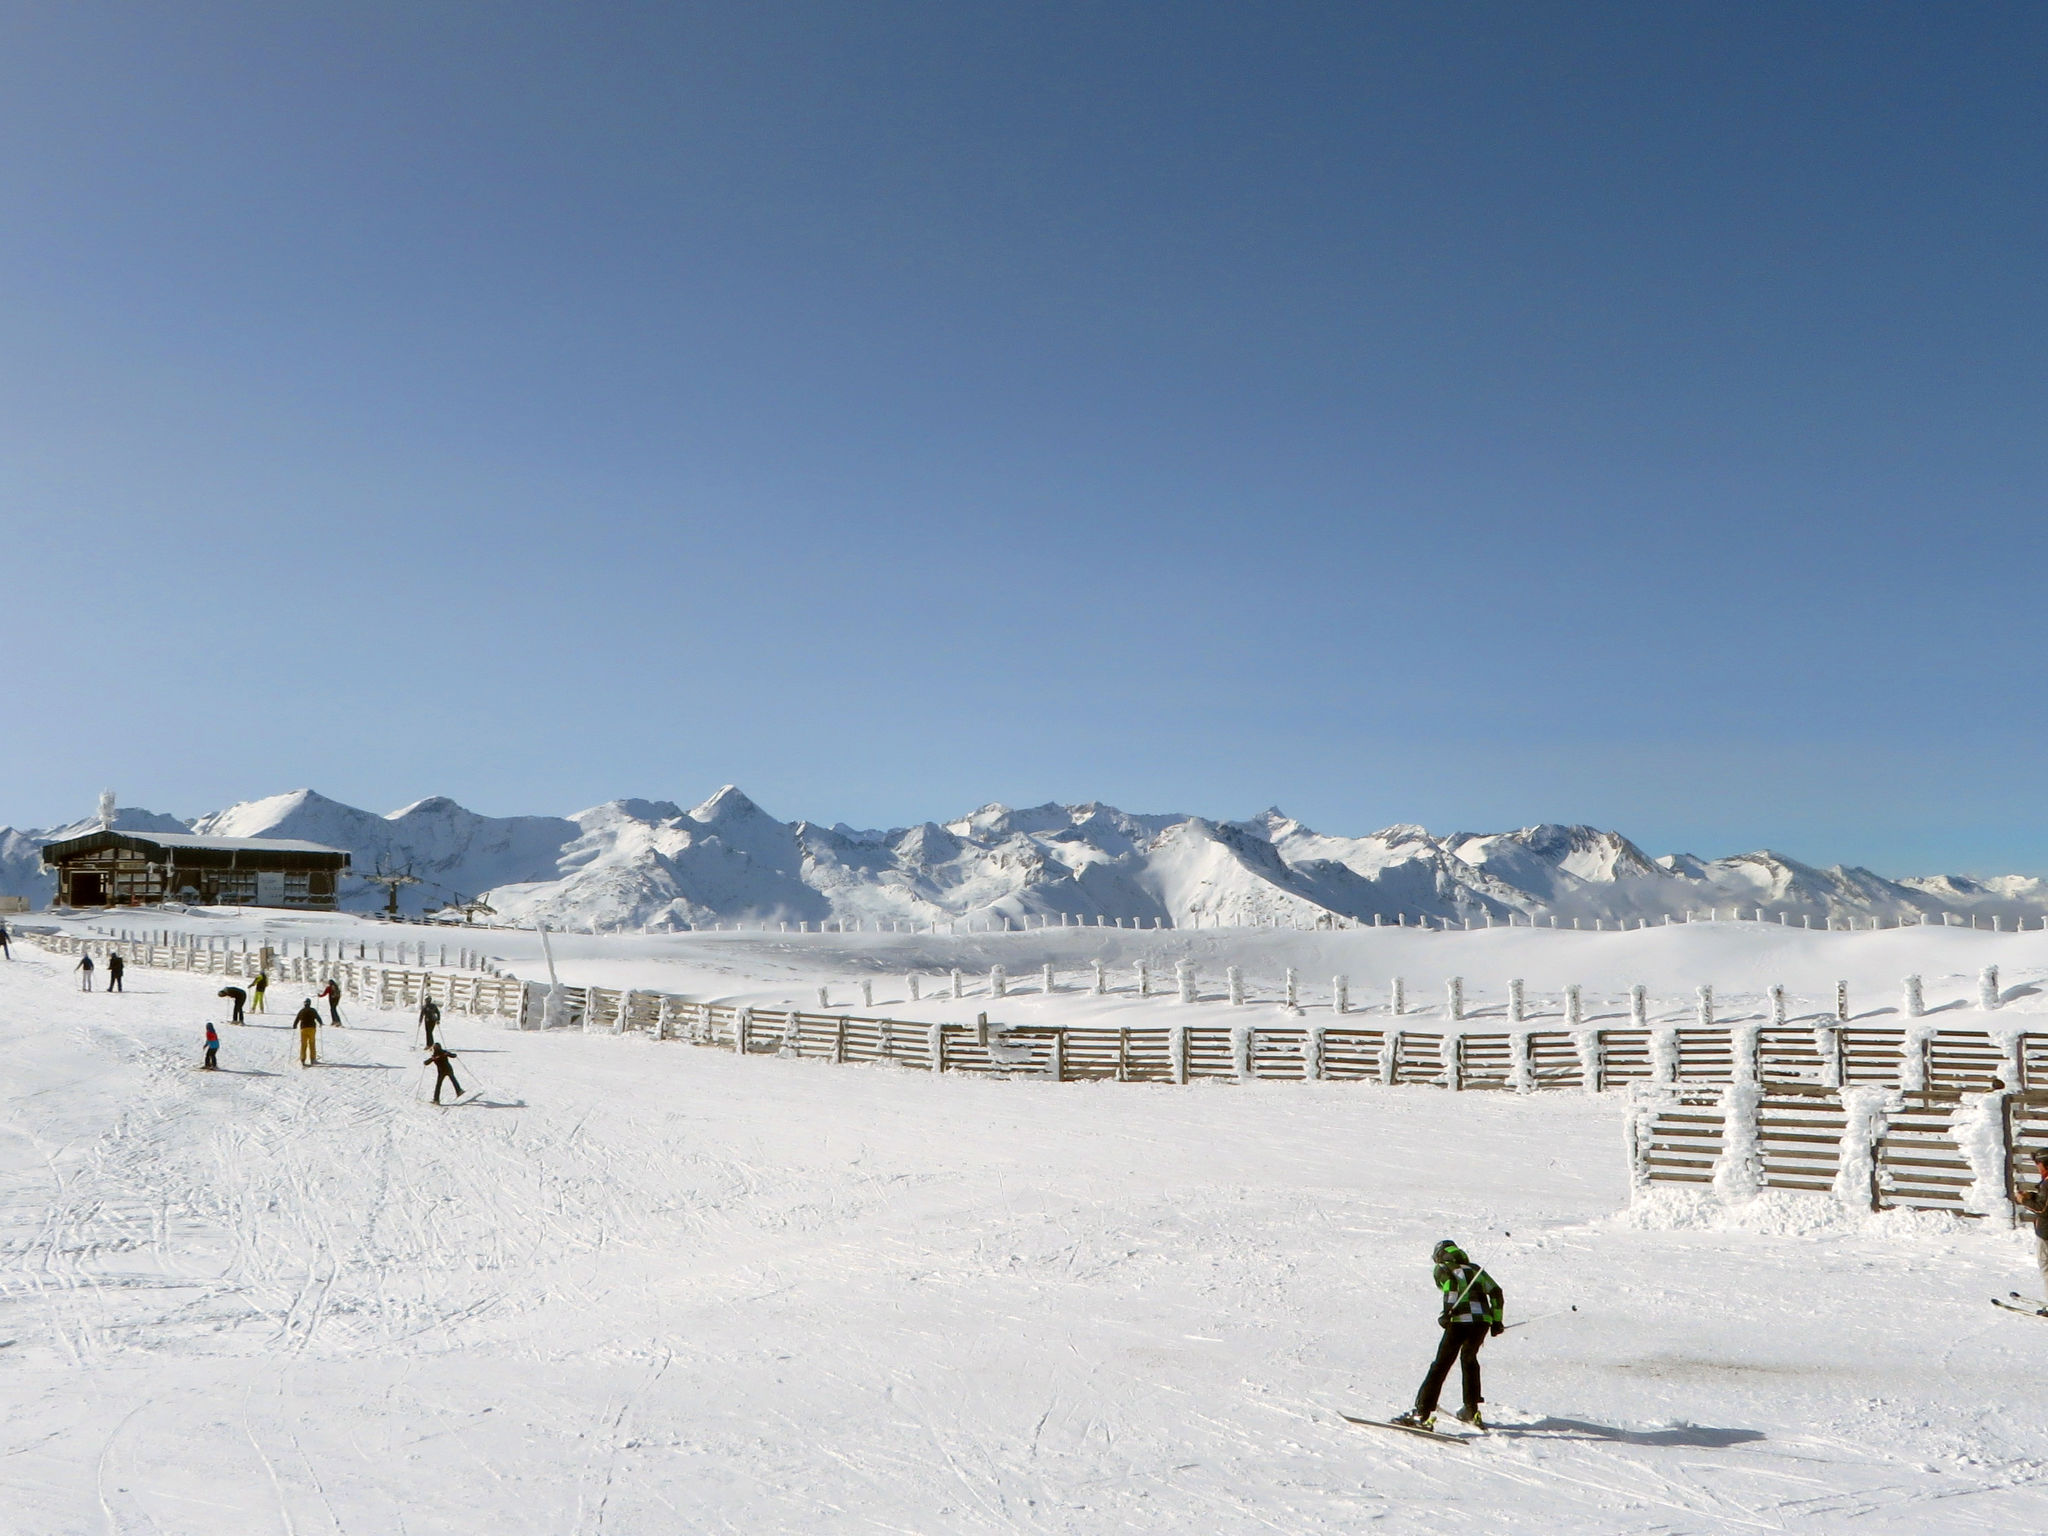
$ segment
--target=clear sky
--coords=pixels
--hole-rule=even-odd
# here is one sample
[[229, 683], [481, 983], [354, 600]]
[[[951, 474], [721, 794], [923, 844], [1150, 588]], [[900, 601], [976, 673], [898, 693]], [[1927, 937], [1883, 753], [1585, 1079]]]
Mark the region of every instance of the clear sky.
[[0, 11], [1, 823], [44, 825], [88, 812], [99, 788], [178, 815], [302, 785], [382, 810], [437, 792], [488, 812], [567, 811], [622, 794], [691, 801], [730, 779], [778, 815], [883, 826], [1050, 798], [1237, 817], [1273, 804], [1337, 833], [1414, 820], [1444, 831], [1574, 819], [1708, 856], [1762, 845], [1889, 872], [2048, 870], [2042, 504], [2048, 457], [2048, 7], [2025, 5], [364, 4], [19, 5]]

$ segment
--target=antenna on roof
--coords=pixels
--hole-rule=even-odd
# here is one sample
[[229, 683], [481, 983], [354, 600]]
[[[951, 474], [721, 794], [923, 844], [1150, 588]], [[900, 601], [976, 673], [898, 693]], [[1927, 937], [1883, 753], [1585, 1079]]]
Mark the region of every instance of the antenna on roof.
[[101, 791], [98, 802], [97, 816], [101, 830], [111, 830], [116, 819], [117, 807], [115, 791], [109, 789]]

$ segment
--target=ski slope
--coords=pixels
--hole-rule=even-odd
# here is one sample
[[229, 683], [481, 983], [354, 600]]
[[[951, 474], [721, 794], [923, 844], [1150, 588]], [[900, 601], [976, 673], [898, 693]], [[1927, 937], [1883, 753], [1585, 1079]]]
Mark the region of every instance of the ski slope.
[[[1801, 1226], [1790, 1205], [1719, 1223], [1667, 1209], [1627, 1211], [1618, 1098], [1512, 1097], [1343, 1084], [1053, 1085], [782, 1061], [611, 1036], [516, 1034], [451, 1016], [443, 1035], [485, 1093], [461, 1109], [425, 1106], [410, 1018], [367, 1014], [321, 1036], [322, 1068], [293, 1066], [292, 993], [224, 1041], [221, 1075], [196, 1072], [209, 979], [133, 968], [126, 996], [80, 995], [63, 962], [22, 944], [0, 982], [0, 1532], [118, 1533], [1163, 1532], [2003, 1531], [2048, 1529], [2048, 1427], [2039, 1375], [2048, 1325], [1985, 1304], [2035, 1282], [2029, 1236], [1907, 1215]], [[1462, 1241], [1507, 1287], [1511, 1321], [1578, 1306], [1486, 1346], [1492, 1437], [1455, 1449], [1343, 1423], [1406, 1406], [1437, 1338], [1426, 1254], [1438, 1236]], [[670, 951], [611, 964], [745, 981], [738, 936], [686, 963]], [[2026, 937], [1936, 933], [1958, 974], [1994, 942], [2017, 975]], [[1635, 951], [1615, 976], [1668, 964], [1673, 986], [1721, 957]], [[757, 956], [756, 991], [794, 984], [806, 956]], [[1493, 952], [1535, 980], [1534, 948]], [[1841, 948], [1808, 956], [1818, 978], [1840, 967]], [[872, 952], [874, 973], [900, 973], [903, 955]], [[1728, 945], [1733, 928], [1669, 943]], [[596, 958], [557, 956], [582, 981]]]

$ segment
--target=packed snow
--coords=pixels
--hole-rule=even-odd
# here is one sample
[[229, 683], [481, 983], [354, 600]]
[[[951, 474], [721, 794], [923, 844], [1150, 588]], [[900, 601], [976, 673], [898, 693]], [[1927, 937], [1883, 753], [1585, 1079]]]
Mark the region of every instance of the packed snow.
[[[1465, 1094], [1351, 1083], [1057, 1084], [752, 1057], [635, 1037], [514, 1032], [456, 1015], [442, 1029], [478, 1102], [431, 1107], [410, 1018], [347, 1008], [314, 1070], [293, 1065], [289, 993], [225, 1041], [219, 1075], [194, 1071], [219, 978], [131, 968], [125, 996], [81, 993], [69, 961], [22, 942], [0, 972], [2, 1290], [0, 1530], [69, 1532], [1202, 1531], [2001, 1531], [2048, 1527], [2048, 1439], [2036, 1366], [2048, 1322], [1994, 1310], [1987, 1297], [2038, 1289], [2030, 1236], [2001, 1221], [1855, 1213], [1820, 1195], [1725, 1204], [1692, 1192], [1633, 1198], [1622, 1149], [1625, 1096]], [[1861, 1014], [1897, 1007], [1903, 975], [1922, 974], [1934, 1016], [1965, 1027], [2041, 1020], [2048, 936], [1926, 929], [1833, 935], [1726, 922], [1618, 933], [1060, 932], [978, 936], [694, 934], [554, 937], [563, 979], [766, 1000], [869, 980], [898, 1016], [969, 1017], [991, 998], [910, 1005], [893, 979], [1003, 963], [1021, 983], [1001, 1018], [1181, 1016], [1189, 1005], [1134, 995], [1135, 960], [1191, 958], [1207, 979], [1197, 1010], [1221, 1012], [1223, 964], [1238, 964], [1268, 1017], [1287, 964], [1316, 979], [1312, 1012], [1341, 972], [1375, 1011], [1398, 973], [1424, 1011], [1462, 974], [1475, 1010], [1501, 1008], [1516, 976], [1534, 1014], [1581, 983], [1589, 1017], [1615, 1010], [1638, 981], [1675, 1011], [1707, 980], [1727, 1017], [1757, 1011], [1774, 981], [1817, 1007], [1847, 978]], [[1437, 1340], [1429, 1245], [1460, 1240], [1506, 1287], [1511, 1330], [1484, 1349], [1492, 1434], [1454, 1447], [1345, 1423], [1406, 1407]], [[368, 944], [443, 936], [346, 917], [144, 913], [93, 921]], [[520, 974], [539, 973], [536, 934], [475, 934]], [[1977, 1008], [1975, 976], [1995, 962], [2006, 985], [1996, 1015]], [[1119, 991], [1096, 997], [1087, 960], [1104, 958]], [[1033, 995], [1040, 959], [1054, 958], [1062, 990]]]
[[[1754, 913], [1809, 923], [1917, 921], [1928, 916], [2003, 923], [2048, 918], [2048, 884], [2029, 876], [1889, 878], [1859, 868], [1818, 868], [1767, 850], [1708, 860], [1682, 853], [1652, 859], [1621, 834], [1582, 826], [1541, 825], [1504, 833], [1436, 835], [1402, 824], [1362, 837], [1319, 834], [1276, 810], [1235, 823], [1184, 815], [1134, 815], [1103, 805], [986, 806], [954, 821], [878, 831], [777, 820], [730, 785], [688, 810], [667, 801], [618, 800], [569, 816], [481, 816], [438, 796], [381, 816], [302, 790], [247, 802], [184, 822], [146, 810], [118, 809], [110, 820], [120, 830], [308, 840], [351, 852], [355, 874], [343, 883], [344, 906], [379, 907], [385, 893], [360, 878], [381, 869], [408, 871], [420, 881], [401, 892], [402, 911], [415, 913], [482, 896], [503, 920], [607, 931], [684, 931], [727, 923], [927, 926], [965, 920], [1121, 922], [1155, 926], [1551, 920], [1615, 926], [1702, 911]], [[98, 826], [95, 819], [42, 832], [0, 828], [0, 892], [48, 904], [55, 884], [39, 862], [42, 844]]]

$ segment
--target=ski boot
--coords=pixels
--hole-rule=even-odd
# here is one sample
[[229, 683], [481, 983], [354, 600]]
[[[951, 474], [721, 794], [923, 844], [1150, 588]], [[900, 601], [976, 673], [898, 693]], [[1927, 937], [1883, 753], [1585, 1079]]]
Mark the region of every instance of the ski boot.
[[1487, 1428], [1483, 1420], [1479, 1406], [1475, 1404], [1468, 1404], [1458, 1409], [1454, 1416], [1460, 1422], [1482, 1431]]
[[1395, 1425], [1420, 1430], [1426, 1432], [1434, 1432], [1434, 1415], [1422, 1413], [1417, 1410], [1411, 1410], [1395, 1416], [1389, 1422]]

